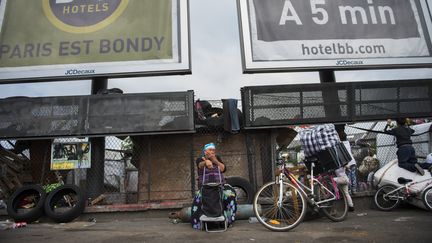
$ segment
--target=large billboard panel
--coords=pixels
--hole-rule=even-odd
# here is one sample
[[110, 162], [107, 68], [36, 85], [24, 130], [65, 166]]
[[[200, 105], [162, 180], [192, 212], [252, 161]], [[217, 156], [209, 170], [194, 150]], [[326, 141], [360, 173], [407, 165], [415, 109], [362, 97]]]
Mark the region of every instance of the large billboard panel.
[[88, 78], [99, 76], [123, 76], [140, 75], [148, 73], [190, 73], [188, 19], [188, 0], [25, 0], [1, 0], [0, 8], [0, 81], [7, 82], [25, 80], [67, 79]]
[[267, 70], [354, 69], [376, 67], [384, 68], [395, 67], [413, 67], [426, 66], [432, 62], [432, 46], [431, 41], [432, 23], [427, 1], [423, 0], [238, 0], [242, 36], [244, 68], [246, 72], [263, 71]]

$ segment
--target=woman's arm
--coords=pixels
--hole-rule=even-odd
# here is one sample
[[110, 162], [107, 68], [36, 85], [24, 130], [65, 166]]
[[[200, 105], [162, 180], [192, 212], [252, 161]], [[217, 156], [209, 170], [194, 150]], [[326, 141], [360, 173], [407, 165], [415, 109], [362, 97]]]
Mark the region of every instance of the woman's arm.
[[391, 120], [389, 119], [388, 118], [387, 123], [384, 129], [384, 132], [391, 135], [394, 135], [394, 133], [393, 129], [389, 129], [391, 124]]
[[225, 165], [220, 161], [219, 160], [217, 157], [218, 156], [212, 156], [210, 159], [214, 164], [218, 166], [221, 172], [224, 173], [226, 169]]
[[198, 167], [199, 169], [203, 169], [205, 165], [208, 169], [212, 169], [213, 168], [213, 164], [212, 161], [208, 160], [210, 159], [202, 158], [202, 161], [198, 163]]
[[222, 173], [224, 173], [226, 169], [225, 165], [217, 160], [216, 159], [217, 162], [216, 163]]

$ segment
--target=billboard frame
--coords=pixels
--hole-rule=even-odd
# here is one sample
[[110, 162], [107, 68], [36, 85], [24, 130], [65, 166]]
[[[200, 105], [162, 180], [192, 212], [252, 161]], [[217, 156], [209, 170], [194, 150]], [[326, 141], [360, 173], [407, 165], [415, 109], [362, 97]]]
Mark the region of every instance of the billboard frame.
[[[432, 52], [429, 57], [414, 57], [392, 58], [372, 58], [366, 59], [362, 58], [354, 59], [345, 58], [337, 59], [323, 59], [319, 60], [315, 59], [307, 60], [296, 60], [292, 61], [288, 60], [258, 61], [253, 61], [252, 52], [251, 24], [249, 20], [249, 0], [237, 0], [237, 6], [240, 40], [242, 64], [244, 74], [282, 72], [315, 71], [329, 70], [334, 71], [353, 70], [376, 69], [420, 68], [428, 68], [432, 67]], [[430, 19], [425, 19], [429, 37], [432, 45], [432, 7], [428, 4], [427, 0], [420, 0], [422, 5], [422, 9], [426, 16], [430, 16]], [[358, 65], [336, 66], [336, 61], [345, 61], [343, 60], [366, 61], [367, 64]], [[410, 62], [405, 61], [409, 58]]]
[[[47, 65], [30, 66], [6, 68], [0, 68], [0, 84], [36, 82], [59, 81], [66, 81], [81, 80], [99, 78], [117, 78], [132, 77], [191, 74], [192, 65], [191, 62], [191, 52], [190, 33], [189, 0], [172, 0], [177, 9], [176, 18], [173, 22], [178, 24], [172, 28], [173, 36], [173, 46], [177, 46], [177, 53], [173, 54], [173, 59], [177, 56], [179, 62], [175, 63], [163, 63], [163, 59], [158, 63], [152, 63], [152, 60], [146, 61], [130, 61], [108, 62], [100, 62], [71, 64]], [[7, 0], [0, 0], [0, 33], [6, 8]], [[65, 71], [74, 70], [83, 71], [84, 74], [80, 74], [67, 76]], [[93, 71], [93, 74], [85, 74], [85, 71]]]

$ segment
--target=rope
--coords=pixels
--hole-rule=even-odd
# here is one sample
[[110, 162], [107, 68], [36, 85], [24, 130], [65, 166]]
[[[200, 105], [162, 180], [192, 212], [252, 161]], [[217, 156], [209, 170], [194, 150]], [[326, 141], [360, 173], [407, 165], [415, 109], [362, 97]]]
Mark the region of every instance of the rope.
[[[370, 129], [361, 128], [353, 126], [348, 125], [348, 127], [350, 127], [356, 129], [365, 131], [370, 132], [379, 133], [388, 135], [392, 135], [390, 134], [389, 134], [383, 131], [379, 131]], [[427, 131], [419, 134], [413, 134], [410, 136], [420, 136], [428, 133], [431, 131]]]

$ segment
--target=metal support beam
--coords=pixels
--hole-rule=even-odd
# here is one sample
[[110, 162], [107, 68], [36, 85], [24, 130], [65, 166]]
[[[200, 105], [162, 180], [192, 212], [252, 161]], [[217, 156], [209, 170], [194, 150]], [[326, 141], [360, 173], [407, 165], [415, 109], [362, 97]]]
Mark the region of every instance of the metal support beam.
[[[90, 138], [89, 140], [91, 144], [91, 167], [87, 171], [87, 194], [89, 198], [95, 198], [104, 192], [104, 174], [105, 152], [105, 137], [98, 137], [96, 138]], [[91, 91], [92, 95], [97, 94], [101, 90], [106, 89], [108, 81], [107, 78], [96, 78], [92, 80]]]
[[320, 70], [319, 73], [320, 82], [323, 83], [334, 83], [336, 82], [335, 75], [334, 71], [332, 70]]
[[[338, 105], [334, 105], [339, 103], [339, 98], [338, 91], [335, 89], [324, 89], [323, 92], [324, 109], [325, 109], [326, 116], [331, 117], [340, 117], [342, 116], [340, 106]], [[334, 83], [336, 82], [334, 70], [322, 70], [320, 71], [319, 72], [320, 82], [323, 83]]]
[[191, 179], [191, 197], [194, 198], [196, 189], [195, 184], [196, 184], [195, 171], [196, 163], [195, 165], [194, 150], [194, 146], [195, 142], [194, 135], [191, 135], [190, 138], [191, 141], [189, 149], [190, 149], [190, 161]]
[[249, 181], [255, 191], [258, 189], [257, 181], [256, 164], [255, 152], [256, 153], [255, 147], [254, 140], [251, 133], [250, 132], [246, 132], [245, 137], [245, 144], [247, 153], [248, 169], [249, 177]]

